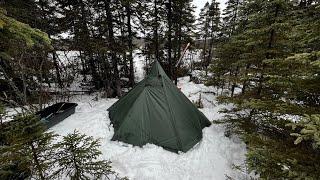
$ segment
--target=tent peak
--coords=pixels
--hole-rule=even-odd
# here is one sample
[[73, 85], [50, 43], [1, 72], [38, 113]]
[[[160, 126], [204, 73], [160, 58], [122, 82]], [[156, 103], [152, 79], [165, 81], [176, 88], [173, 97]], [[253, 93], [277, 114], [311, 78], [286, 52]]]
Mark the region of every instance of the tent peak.
[[159, 61], [155, 60], [151, 65], [151, 68], [149, 73], [148, 76], [152, 77], [156, 77], [160, 75], [160, 76], [165, 78], [169, 78], [166, 74], [161, 65]]

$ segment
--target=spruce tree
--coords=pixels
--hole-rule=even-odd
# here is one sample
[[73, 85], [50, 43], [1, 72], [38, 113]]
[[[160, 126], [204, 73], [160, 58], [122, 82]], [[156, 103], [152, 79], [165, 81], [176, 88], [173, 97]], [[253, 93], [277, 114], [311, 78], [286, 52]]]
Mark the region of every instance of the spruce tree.
[[165, 40], [165, 29], [166, 23], [160, 23], [162, 22], [166, 22], [165, 11], [165, 5], [162, 1], [156, 0], [148, 1], [150, 0], [143, 0], [139, 5], [139, 14], [138, 19], [139, 17], [140, 31], [142, 32], [145, 43], [145, 48], [143, 52], [151, 61], [156, 60], [162, 63], [165, 62], [164, 54], [165, 54], [163, 47]]
[[134, 46], [133, 42], [134, 34], [133, 26], [131, 21], [135, 18], [136, 18], [133, 14], [134, 11], [137, 11], [136, 6], [137, 5], [133, 3], [135, 2], [131, 0], [126, 0], [123, 2], [124, 4], [126, 15], [126, 23], [127, 41], [128, 56], [129, 62], [129, 78], [130, 86], [132, 87], [135, 85], [134, 74], [133, 54], [133, 50]]
[[210, 71], [215, 75], [209, 80], [208, 84], [216, 85], [221, 88], [225, 87], [230, 88], [231, 94], [231, 98], [234, 94], [235, 89], [240, 82], [237, 81], [237, 77], [240, 69], [240, 65], [236, 63], [240, 58], [241, 48], [243, 47], [243, 43], [234, 37], [241, 32], [242, 28], [240, 24], [242, 22], [241, 19], [242, 14], [241, 13], [242, 4], [243, 4], [241, 0], [230, 0], [226, 2], [226, 7], [223, 11], [223, 22], [222, 22], [220, 43], [217, 47], [216, 53], [218, 58], [213, 62]]
[[8, 86], [10, 90], [7, 95], [1, 94], [4, 100], [15, 106], [28, 103], [28, 90], [27, 85], [31, 85], [33, 82], [35, 86], [39, 85], [31, 79], [39, 73], [38, 69], [27, 68], [25, 65], [40, 62], [35, 60], [31, 62], [30, 57], [32, 55], [36, 56], [44, 52], [51, 48], [51, 42], [46, 33], [43, 32], [37, 29], [33, 29], [28, 25], [21, 22], [7, 15], [7, 10], [0, 8], [0, 30], [1, 28], [0, 37], [1, 40], [0, 45], [0, 70], [3, 76], [6, 83], [4, 86]]
[[239, 20], [240, 6], [242, 2], [241, 0], [228, 0], [226, 3], [226, 7], [223, 11], [223, 32], [226, 37], [229, 38], [236, 33], [236, 31], [239, 25], [238, 26]]
[[209, 5], [208, 1], [204, 6], [200, 11], [200, 12], [197, 25], [198, 33], [198, 38], [201, 39], [202, 49], [202, 66], [205, 67], [205, 61], [207, 58], [207, 42], [208, 36], [210, 29], [210, 21], [208, 17], [209, 15]]
[[201, 10], [200, 15], [199, 13], [198, 31], [203, 42], [203, 52], [202, 50], [203, 57], [203, 61], [202, 63], [207, 72], [207, 68], [212, 60], [213, 58], [214, 50], [217, 46], [218, 42], [220, 38], [221, 31], [220, 12], [219, 3], [214, 0], [210, 3], [206, 3], [204, 7]]
[[213, 0], [210, 5], [209, 11], [210, 21], [210, 33], [209, 50], [207, 64], [210, 64], [213, 58], [214, 49], [216, 49], [221, 32], [221, 24], [219, 3], [214, 0]]
[[98, 179], [105, 176], [107, 177], [116, 173], [111, 170], [111, 162], [104, 160], [98, 160], [99, 156], [101, 155], [101, 151], [98, 149], [100, 145], [98, 139], [94, 139], [92, 136], [88, 136], [81, 134], [77, 131], [76, 131], [63, 137], [62, 141], [58, 142], [55, 146], [60, 149], [57, 153], [57, 159], [59, 167], [57, 172], [62, 175], [67, 175], [73, 180], [90, 179], [95, 178], [93, 179]]
[[29, 176], [33, 178], [42, 180], [54, 177], [53, 168], [55, 164], [54, 159], [55, 153], [55, 149], [52, 143], [55, 136], [52, 132], [44, 132], [45, 130], [44, 124], [40, 121], [38, 117], [33, 115], [17, 116], [13, 121], [8, 124], [5, 129], [6, 145], [2, 146], [1, 151], [1, 155], [0, 159], [1, 163], [1, 176], [11, 179], [18, 178], [27, 177]]
[[[298, 179], [302, 178], [315, 179], [320, 176], [317, 170], [320, 166], [317, 144], [319, 101], [319, 49], [315, 40], [319, 37], [315, 33], [319, 27], [319, 13], [315, 13], [315, 9], [320, 6], [316, 3], [300, 3], [296, 4], [290, 1], [280, 0], [281, 1], [245, 1], [240, 4], [238, 21], [235, 25], [235, 31], [225, 30], [225, 43], [219, 46], [218, 61], [214, 63], [212, 71], [215, 75], [219, 75], [224, 82], [218, 80], [214, 81], [220, 83], [227, 88], [231, 86], [231, 93], [218, 97], [223, 102], [232, 102], [236, 106], [232, 109], [225, 111], [229, 114], [224, 118], [228, 132], [240, 134], [246, 143], [248, 148], [247, 158], [246, 162], [250, 170], [257, 172], [261, 178], [270, 179], [286, 178], [291, 179]], [[242, 92], [234, 93], [235, 86], [241, 88]]]
[[180, 66], [175, 67], [177, 62], [181, 57], [182, 55], [181, 53], [185, 47], [188, 43], [193, 44], [193, 37], [195, 30], [194, 24], [195, 22], [194, 12], [194, 8], [191, 4], [191, 0], [183, 0], [179, 1], [175, 1], [172, 5], [173, 13], [172, 22], [173, 20], [172, 28], [175, 33], [174, 36], [172, 44], [173, 51], [172, 68], [173, 73], [172, 74], [172, 80], [175, 80], [176, 85], [177, 83], [177, 78], [176, 77], [186, 75], [181, 73], [182, 69], [180, 69]]
[[298, 144], [302, 142], [303, 141], [311, 141], [314, 149], [319, 149], [320, 147], [320, 133], [319, 135], [320, 129], [320, 114], [314, 114], [310, 115], [305, 115], [305, 117], [298, 122], [296, 123], [290, 123], [286, 125], [292, 127], [292, 130], [298, 130], [298, 132], [296, 133], [291, 133], [291, 136], [293, 136], [297, 138], [294, 142], [294, 144]]
[[[39, 29], [42, 31], [47, 33], [49, 37], [57, 33], [57, 27], [55, 13], [55, 7], [52, 1], [47, 1], [39, 0], [41, 1], [29, 0], [25, 1], [21, 0], [5, 1], [3, 2], [3, 6], [7, 11], [9, 16], [29, 25], [33, 28]], [[41, 50], [35, 49], [33, 50], [33, 54], [29, 53], [26, 53], [25, 58], [32, 59], [31, 57], [36, 57], [33, 63], [35, 63], [38, 61], [42, 61], [43, 64], [47, 65], [51, 63], [48, 58], [48, 54], [52, 49], [41, 48]], [[25, 74], [34, 74], [40, 82], [45, 81], [50, 88], [51, 84], [49, 80], [52, 75], [47, 67], [47, 66], [42, 67], [40, 72], [38, 71], [28, 72]], [[28, 77], [24, 78], [28, 80]], [[37, 14], [37, 16], [34, 15]]]

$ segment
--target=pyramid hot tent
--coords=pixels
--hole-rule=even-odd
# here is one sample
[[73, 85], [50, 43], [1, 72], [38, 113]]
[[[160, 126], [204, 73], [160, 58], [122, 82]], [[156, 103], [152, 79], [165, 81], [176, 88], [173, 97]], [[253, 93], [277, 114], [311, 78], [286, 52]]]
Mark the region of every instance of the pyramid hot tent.
[[140, 82], [130, 91], [123, 97], [108, 109], [110, 118], [114, 128], [114, 135], [112, 139], [121, 141], [138, 146], [141, 146], [150, 143], [158, 145], [168, 150], [176, 152], [181, 151], [186, 152], [202, 139], [202, 129], [211, 124], [209, 121], [178, 88], [174, 85], [170, 79], [165, 73], [160, 64], [156, 60], [153, 64], [150, 72], [148, 76]]

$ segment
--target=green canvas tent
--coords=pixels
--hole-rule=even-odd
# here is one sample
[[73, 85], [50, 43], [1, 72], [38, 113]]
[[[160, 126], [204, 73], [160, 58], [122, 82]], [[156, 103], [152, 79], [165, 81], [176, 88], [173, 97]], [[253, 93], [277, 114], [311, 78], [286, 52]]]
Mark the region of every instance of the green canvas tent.
[[210, 122], [176, 86], [172, 82], [168, 76], [166, 75], [159, 62], [155, 61], [152, 66], [149, 75], [135, 86], [134, 88], [108, 109], [110, 118], [114, 128], [114, 135], [112, 139], [121, 141], [138, 146], [142, 146], [148, 143], [156, 144], [168, 150], [176, 152], [181, 151], [186, 152], [202, 139], [202, 129], [205, 127], [210, 126]]

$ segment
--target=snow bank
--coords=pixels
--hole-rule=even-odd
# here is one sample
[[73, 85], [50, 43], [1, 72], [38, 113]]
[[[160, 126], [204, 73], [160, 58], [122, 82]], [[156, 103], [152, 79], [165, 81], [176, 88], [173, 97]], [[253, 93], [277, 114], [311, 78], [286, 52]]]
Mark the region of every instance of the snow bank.
[[[230, 139], [224, 136], [224, 127], [214, 124], [203, 130], [203, 140], [186, 153], [175, 154], [153, 144], [148, 144], [141, 148], [120, 142], [111, 141], [114, 132], [109, 120], [108, 115], [107, 108], [117, 101], [117, 99], [101, 99], [97, 101], [91, 100], [96, 96], [82, 96], [81, 98], [74, 97], [73, 101], [79, 104], [76, 110], [76, 113], [50, 129], [61, 135], [65, 135], [72, 132], [76, 129], [81, 132], [101, 139], [101, 151], [104, 153], [102, 158], [111, 160], [113, 168], [116, 171], [122, 176], [126, 176], [130, 178], [139, 180], [160, 179], [178, 180], [182, 179], [221, 180], [225, 180], [227, 175], [235, 179], [245, 179], [247, 175], [232, 169], [233, 165], [240, 165], [244, 164], [246, 150], [245, 149], [245, 144], [236, 139]], [[214, 91], [214, 87], [207, 87], [202, 84], [195, 84], [191, 82], [186, 77], [180, 79], [178, 86], [187, 97], [191, 100], [197, 100], [200, 93], [204, 107], [201, 111], [207, 116], [209, 120], [214, 120], [219, 119], [222, 115], [217, 112], [227, 106], [218, 105], [215, 100], [215, 96], [211, 93], [206, 92]]]

